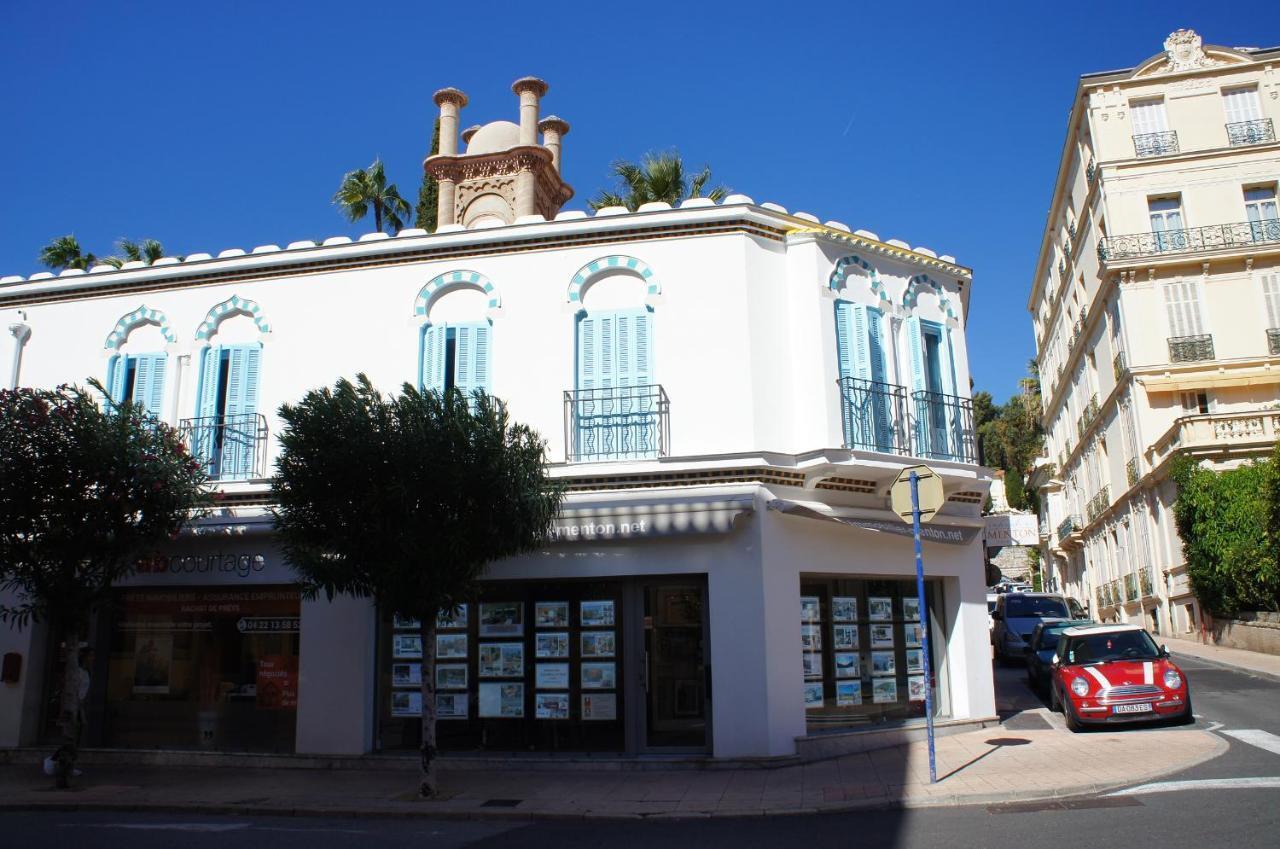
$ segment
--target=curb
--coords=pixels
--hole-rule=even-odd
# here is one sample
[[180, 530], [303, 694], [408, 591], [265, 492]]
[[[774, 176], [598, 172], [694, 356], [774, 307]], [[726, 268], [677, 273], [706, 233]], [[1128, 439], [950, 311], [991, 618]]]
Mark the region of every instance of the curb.
[[1174, 655], [1208, 664], [1217, 667], [1245, 674], [1261, 677], [1273, 681], [1280, 682], [1280, 674], [1245, 666], [1241, 664], [1179, 651], [1175, 649], [1170, 649], [1170, 653]]
[[304, 817], [350, 819], [430, 819], [472, 821], [489, 820], [514, 821], [635, 820], [667, 820], [796, 816], [845, 812], [987, 805], [1063, 800], [1095, 796], [1181, 772], [1222, 755], [1230, 745], [1219, 736], [1204, 732], [1215, 743], [1213, 750], [1196, 759], [1123, 781], [1080, 784], [1056, 788], [1052, 791], [1014, 791], [1003, 793], [950, 795], [913, 799], [896, 799], [877, 797], [799, 808], [771, 811], [755, 808], [708, 811], [665, 811], [649, 813], [629, 813], [585, 810], [581, 812], [504, 809], [445, 809], [374, 808], [216, 804], [76, 802], [22, 803], [0, 803], [0, 812], [110, 812], [200, 814], [262, 817]]

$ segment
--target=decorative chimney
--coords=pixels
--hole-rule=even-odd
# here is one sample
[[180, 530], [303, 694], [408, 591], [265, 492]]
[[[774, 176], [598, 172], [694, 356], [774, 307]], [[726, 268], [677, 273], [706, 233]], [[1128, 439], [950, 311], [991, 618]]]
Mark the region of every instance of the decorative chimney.
[[[439, 181], [438, 225], [459, 223], [466, 227], [511, 224], [523, 216], [538, 215], [551, 220], [574, 192], [560, 177], [561, 140], [568, 130], [568, 123], [552, 116], [539, 123], [540, 100], [547, 90], [547, 84], [536, 77], [523, 77], [511, 85], [519, 100], [519, 124], [501, 120], [469, 127], [461, 133], [467, 152], [458, 154], [458, 110], [468, 102], [464, 93], [450, 87], [437, 92], [434, 100], [440, 108], [440, 152], [424, 161], [425, 171]], [[538, 142], [539, 129], [543, 132], [544, 144]]]

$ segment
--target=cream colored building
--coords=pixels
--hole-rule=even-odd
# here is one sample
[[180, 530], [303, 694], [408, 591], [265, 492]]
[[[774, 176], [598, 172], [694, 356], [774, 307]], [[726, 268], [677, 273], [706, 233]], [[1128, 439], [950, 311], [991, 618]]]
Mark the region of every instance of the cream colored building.
[[1042, 495], [1041, 532], [1048, 574], [1057, 588], [1081, 600], [1100, 619], [1139, 622], [1164, 634], [1197, 632], [1202, 621], [1187, 576], [1172, 510], [1176, 492], [1167, 475], [1171, 459], [1185, 452], [1224, 468], [1267, 453], [1280, 431], [1280, 232], [1276, 201], [1280, 157], [1274, 126], [1280, 121], [1280, 48], [1230, 48], [1204, 44], [1195, 32], [1181, 29], [1164, 41], [1165, 50], [1131, 69], [1084, 75], [1077, 88], [1028, 304], [1034, 323], [1048, 446], [1031, 479]]

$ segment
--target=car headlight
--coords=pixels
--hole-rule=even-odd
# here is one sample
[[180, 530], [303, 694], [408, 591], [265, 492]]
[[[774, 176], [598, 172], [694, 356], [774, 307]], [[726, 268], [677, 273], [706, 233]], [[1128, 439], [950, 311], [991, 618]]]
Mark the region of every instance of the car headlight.
[[1175, 690], [1181, 688], [1182, 684], [1182, 679], [1178, 671], [1174, 669], [1166, 669], [1163, 676], [1164, 685], [1169, 689]]
[[1088, 683], [1084, 677], [1076, 676], [1072, 681], [1070, 686], [1073, 693], [1078, 697], [1084, 697], [1088, 695], [1089, 687]]

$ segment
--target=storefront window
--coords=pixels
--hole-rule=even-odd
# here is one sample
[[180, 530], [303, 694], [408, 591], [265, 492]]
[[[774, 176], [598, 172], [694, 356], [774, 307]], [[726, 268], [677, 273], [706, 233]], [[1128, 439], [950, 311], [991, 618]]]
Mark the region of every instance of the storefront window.
[[[485, 584], [477, 601], [464, 606], [455, 617], [438, 622], [436, 672], [438, 745], [445, 751], [620, 751], [624, 750], [623, 651], [623, 584], [615, 581], [511, 582]], [[417, 748], [420, 740], [421, 639], [417, 622], [385, 615], [380, 626], [379, 749]]]
[[933, 675], [935, 716], [948, 716], [949, 710], [937, 687], [945, 661], [945, 642], [940, 625], [941, 585], [935, 580], [925, 581], [928, 624], [920, 613], [915, 580], [829, 578], [801, 575], [800, 624], [807, 724], [810, 732], [925, 717], [925, 686], [922, 629], [927, 623], [930, 629], [930, 656]]
[[139, 589], [119, 592], [110, 629], [103, 737], [106, 746], [134, 748], [206, 748], [227, 751], [290, 752], [294, 751], [298, 680], [300, 593], [294, 586], [266, 586], [249, 589]]

